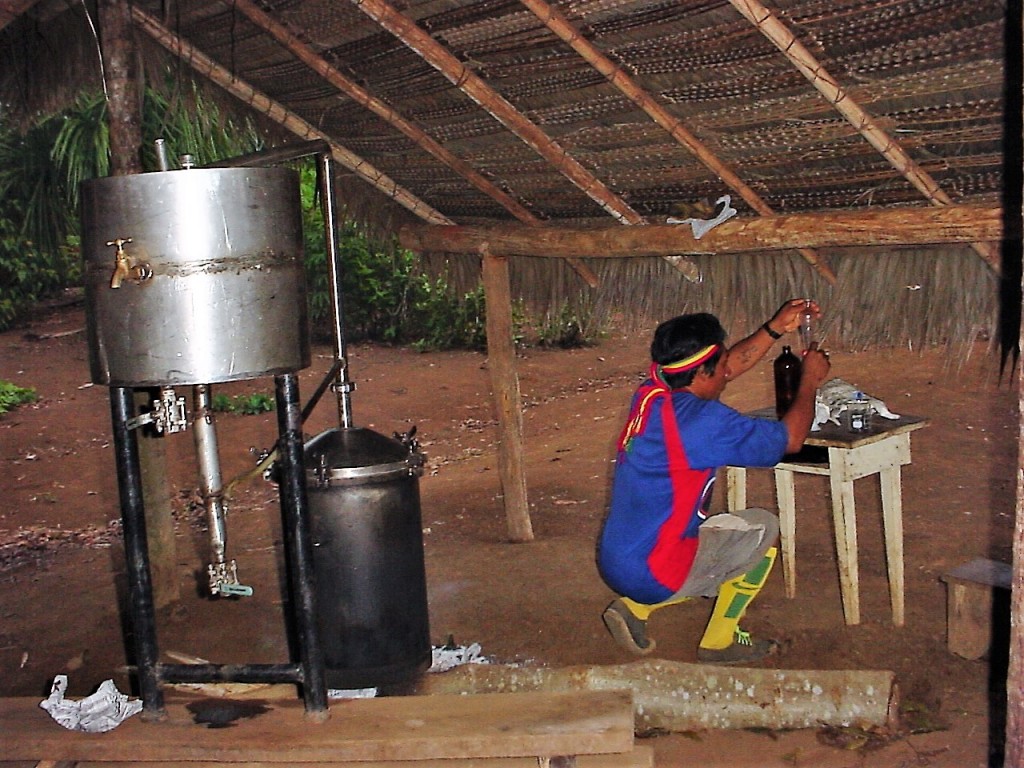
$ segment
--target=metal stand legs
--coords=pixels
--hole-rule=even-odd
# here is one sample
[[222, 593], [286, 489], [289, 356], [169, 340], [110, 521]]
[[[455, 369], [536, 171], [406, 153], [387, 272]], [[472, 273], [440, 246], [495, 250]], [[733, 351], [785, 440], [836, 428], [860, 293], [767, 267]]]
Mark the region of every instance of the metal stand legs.
[[122, 516], [128, 587], [128, 610], [134, 643], [127, 643], [129, 654], [134, 654], [144, 711], [152, 716], [163, 716], [163, 699], [157, 669], [156, 623], [148, 553], [141, 474], [136, 436], [127, 425], [133, 414], [133, 394], [131, 388], [111, 388], [111, 407], [115, 456]]
[[315, 589], [312, 565], [312, 546], [303, 463], [302, 425], [297, 375], [285, 374], [275, 377], [279, 439], [279, 479], [289, 585], [292, 592], [299, 657], [299, 663], [238, 665], [201, 664], [195, 665], [157, 663], [159, 658], [137, 440], [129, 425], [133, 409], [132, 389], [111, 387], [111, 408], [119, 490], [124, 532], [128, 585], [128, 616], [133, 636], [129, 649], [138, 670], [138, 681], [144, 712], [152, 720], [164, 715], [164, 706], [161, 682], [230, 682], [301, 683], [307, 715], [327, 715], [327, 695], [325, 671], [316, 620]]
[[312, 555], [312, 544], [303, 460], [302, 421], [297, 378], [293, 373], [275, 377], [275, 387], [279, 436], [280, 496], [283, 518], [283, 529], [288, 561], [288, 574], [294, 605], [304, 695], [307, 712], [327, 710], [326, 675], [316, 619], [315, 588]]

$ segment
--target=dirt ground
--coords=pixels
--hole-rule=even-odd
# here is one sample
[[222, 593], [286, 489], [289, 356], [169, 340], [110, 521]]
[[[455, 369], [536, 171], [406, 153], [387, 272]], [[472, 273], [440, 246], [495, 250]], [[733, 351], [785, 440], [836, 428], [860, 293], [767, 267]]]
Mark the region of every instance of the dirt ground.
[[[1018, 431], [1016, 379], [999, 381], [998, 361], [980, 345], [960, 368], [939, 351], [834, 352], [832, 373], [884, 400], [894, 412], [929, 417], [932, 423], [912, 436], [913, 463], [903, 471], [907, 616], [904, 628], [890, 623], [878, 484], [873, 478], [857, 481], [862, 624], [844, 625], [825, 479], [797, 477], [797, 596], [787, 600], [779, 567], [745, 621], [754, 634], [775, 637], [783, 650], [762, 664], [787, 669], [884, 669], [897, 673], [906, 725], [898, 734], [827, 736], [823, 731], [667, 733], [651, 737], [659, 766], [983, 766], [997, 763], [1001, 749], [1004, 654], [969, 662], [946, 650], [946, 596], [941, 574], [978, 556], [1010, 560]], [[611, 335], [594, 348], [524, 351], [518, 362], [523, 396], [530, 510], [536, 541], [508, 544], [496, 465], [496, 431], [485, 356], [467, 352], [429, 353], [359, 344], [349, 349], [354, 423], [389, 435], [415, 425], [429, 464], [420, 482], [431, 631], [434, 642], [476, 643], [495, 661], [544, 665], [619, 664], [633, 660], [607, 636], [599, 615], [611, 596], [595, 572], [594, 544], [606, 502], [614, 444], [633, 388], [646, 368], [646, 333]], [[0, 335], [0, 378], [38, 390], [40, 400], [0, 418], [0, 696], [44, 696], [55, 674], [70, 675], [70, 695], [86, 695], [107, 677], [129, 691], [116, 591], [123, 578], [118, 502], [107, 389], [91, 385], [81, 306], [37, 316], [30, 326]], [[253, 598], [215, 601], [202, 598], [199, 575], [205, 566], [207, 538], [194, 496], [197, 483], [190, 433], [166, 438], [175, 499], [181, 599], [159, 616], [160, 647], [221, 662], [283, 662], [285, 643], [275, 554], [280, 545], [277, 495], [262, 479], [243, 487], [229, 509], [229, 556], [237, 559], [241, 580], [256, 587]], [[254, 465], [253, 451], [269, 448], [276, 436], [275, 417], [229, 415], [217, 421], [224, 475], [231, 478]], [[698, 601], [658, 612], [649, 623], [661, 658], [692, 663], [710, 601]], [[724, 400], [742, 410], [771, 403], [770, 358], [728, 388]], [[330, 347], [315, 347], [313, 366], [300, 374], [303, 399], [311, 395], [331, 363]], [[776, 509], [770, 471], [751, 471], [749, 502]], [[330, 395], [305, 424], [309, 436], [338, 424]], [[227, 394], [272, 393], [273, 380], [261, 379], [216, 387]], [[724, 483], [716, 494], [716, 506], [724, 505]]]

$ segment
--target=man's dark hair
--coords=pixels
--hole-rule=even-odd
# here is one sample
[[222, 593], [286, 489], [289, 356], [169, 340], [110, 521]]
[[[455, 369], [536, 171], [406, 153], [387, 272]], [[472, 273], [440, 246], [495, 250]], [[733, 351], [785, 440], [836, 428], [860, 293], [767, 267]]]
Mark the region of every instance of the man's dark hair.
[[[708, 313], [696, 313], [677, 316], [660, 324], [655, 331], [651, 345], [651, 359], [660, 366], [677, 362], [693, 355], [713, 343], [723, 345], [727, 334], [716, 316]], [[666, 383], [673, 389], [689, 386], [698, 370], [704, 370], [710, 375], [714, 373], [722, 353], [721, 349], [699, 367], [688, 371], [665, 375]]]

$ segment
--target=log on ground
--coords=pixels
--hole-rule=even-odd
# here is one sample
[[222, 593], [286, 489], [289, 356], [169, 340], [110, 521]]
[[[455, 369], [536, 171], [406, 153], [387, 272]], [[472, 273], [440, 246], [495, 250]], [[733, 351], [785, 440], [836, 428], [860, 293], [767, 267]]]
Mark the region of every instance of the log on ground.
[[423, 675], [415, 692], [425, 694], [626, 689], [633, 692], [635, 728], [639, 732], [660, 729], [672, 732], [687, 732], [708, 729], [765, 728], [775, 730], [811, 728], [824, 725], [866, 728], [879, 727], [895, 728], [898, 724], [898, 691], [893, 672], [864, 670], [787, 670], [715, 666], [660, 660], [645, 660], [620, 665], [535, 668], [487, 664], [466, 664], [445, 672]]

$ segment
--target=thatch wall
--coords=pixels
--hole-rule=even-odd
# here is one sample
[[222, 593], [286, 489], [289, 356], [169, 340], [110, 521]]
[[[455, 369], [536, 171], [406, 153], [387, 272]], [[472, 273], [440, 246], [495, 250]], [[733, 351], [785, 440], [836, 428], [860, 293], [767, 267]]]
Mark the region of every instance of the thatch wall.
[[[882, 252], [877, 249], [840, 249], [826, 252], [839, 278], [835, 288], [813, 274], [797, 254], [753, 254], [693, 257], [704, 277], [700, 283], [687, 282], [669, 263], [657, 258], [592, 259], [587, 261], [602, 283], [592, 290], [559, 259], [511, 258], [512, 295], [521, 298], [529, 311], [542, 316], [567, 304], [596, 326], [614, 322], [618, 327], [643, 328], [678, 313], [712, 310], [735, 337], [771, 316], [783, 301], [794, 296], [813, 296], [823, 307], [822, 335], [829, 347], [855, 350], [873, 347], [948, 347], [954, 352], [980, 339], [997, 341], [1000, 336], [1000, 281], [968, 247], [902, 249]], [[433, 274], [445, 273], [454, 291], [467, 292], [479, 283], [480, 265], [476, 256], [427, 257], [426, 266]]]

